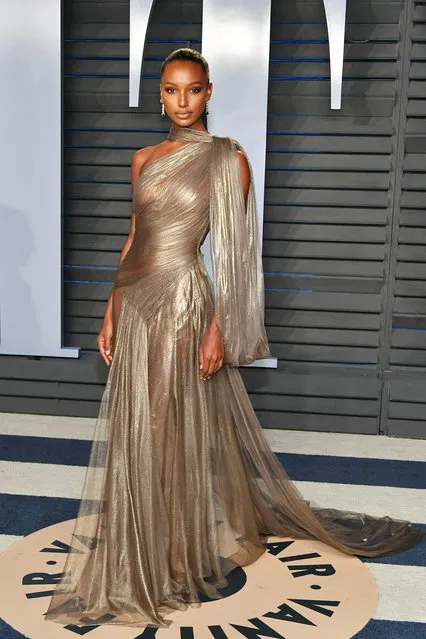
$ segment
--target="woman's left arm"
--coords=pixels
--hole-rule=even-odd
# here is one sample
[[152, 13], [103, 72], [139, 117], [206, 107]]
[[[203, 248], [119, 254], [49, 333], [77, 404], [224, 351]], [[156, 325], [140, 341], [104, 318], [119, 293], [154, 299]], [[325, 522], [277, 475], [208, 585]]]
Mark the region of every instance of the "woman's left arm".
[[[222, 367], [224, 355], [224, 349], [221, 337], [215, 321], [215, 314], [214, 312], [211, 322], [205, 335], [200, 345], [199, 352], [200, 374], [201, 379], [208, 379], [211, 375]], [[240, 172], [240, 178], [246, 206], [250, 184], [250, 171], [246, 156], [238, 149], [237, 154], [239, 162]]]
[[247, 207], [247, 201], [250, 184], [250, 171], [247, 159], [245, 155], [242, 151], [238, 150], [237, 153], [239, 161], [240, 171], [240, 178], [243, 190], [245, 201]]

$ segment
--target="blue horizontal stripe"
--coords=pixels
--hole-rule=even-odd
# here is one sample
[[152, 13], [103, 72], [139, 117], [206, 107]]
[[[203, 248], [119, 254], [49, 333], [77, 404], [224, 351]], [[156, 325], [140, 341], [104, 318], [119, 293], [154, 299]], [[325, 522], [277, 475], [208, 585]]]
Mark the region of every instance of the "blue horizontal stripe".
[[109, 281], [89, 280], [77, 280], [63, 279], [64, 283], [69, 283], [88, 284], [109, 285], [111, 285], [115, 283], [113, 281]]
[[[330, 63], [330, 57], [314, 57], [289, 56], [285, 57], [270, 57], [269, 62], [317, 62]], [[354, 57], [350, 58], [345, 56], [345, 62], [355, 63], [356, 62], [365, 62], [365, 58], [359, 57]], [[381, 62], [393, 63], [397, 61], [397, 57], [391, 56], [386, 58], [384, 57], [380, 58]], [[67, 59], [81, 58], [82, 59], [92, 59], [92, 56], [68, 56]], [[148, 61], [164, 60], [164, 58], [145, 57], [144, 60]], [[116, 59], [109, 56], [93, 56], [93, 59]], [[421, 58], [412, 58], [416, 61], [421, 61]], [[120, 56], [118, 59], [122, 59]]]
[[303, 292], [307, 293], [324, 292], [332, 292], [330, 291], [319, 291], [307, 289], [300, 289], [280, 288], [274, 288], [266, 287], [265, 290], [271, 291], [292, 292]]
[[[148, 38], [145, 42], [152, 43], [187, 43], [189, 39], [167, 38]], [[191, 38], [191, 42], [194, 43], [200, 43], [201, 45], [201, 40], [197, 39]]]
[[62, 76], [65, 78], [105, 78], [126, 79], [130, 78], [128, 74], [95, 74], [75, 73], [66, 73]]
[[308, 39], [310, 38], [303, 39], [291, 38], [288, 38], [284, 39], [271, 39], [270, 42], [271, 44], [276, 43], [328, 43], [328, 41], [323, 39]]
[[85, 38], [64, 38], [64, 42], [101, 42], [105, 43], [112, 42], [129, 43], [129, 38], [99, 38], [93, 37], [91, 38], [87, 37]]
[[[299, 454], [278, 452], [276, 456], [293, 480], [319, 482], [424, 489], [426, 488], [426, 462], [376, 459], [322, 455]], [[7, 461], [43, 463], [87, 467], [92, 441], [88, 440], [11, 435], [1, 435], [0, 440], [0, 459]]]
[[329, 77], [325, 76], [293, 75], [288, 76], [269, 76], [269, 80], [274, 81], [298, 81], [302, 80], [307, 81], [329, 81], [330, 79]]
[[79, 500], [73, 499], [23, 495], [0, 494], [0, 534], [25, 536], [43, 528], [66, 520], [73, 519], [77, 516]]
[[[105, 185], [121, 185], [128, 186], [130, 185], [128, 181], [111, 180], [97, 179], [84, 180], [72, 179], [67, 179], [63, 181], [68, 184], [93, 184], [100, 185], [98, 184]], [[84, 233], [85, 234], [90, 235], [93, 233]]]
[[[316, 75], [293, 75], [273, 76], [269, 75], [269, 81], [287, 81], [330, 82], [330, 76]], [[91, 78], [100, 79], [104, 78], [119, 79], [129, 79], [129, 73], [124, 73], [120, 74], [116, 73], [64, 73], [63, 78]], [[384, 76], [384, 77], [379, 76], [373, 77], [343, 75], [343, 80], [358, 81], [372, 80], [381, 81], [394, 81], [393, 77]], [[146, 79], [160, 79], [160, 74], [158, 73], [152, 74], [142, 73], [139, 78]]]
[[[426, 635], [426, 624], [422, 623], [406, 622], [379, 620], [372, 619], [361, 631], [354, 636], [354, 639], [425, 639]], [[31, 639], [14, 629], [4, 621], [0, 619], [0, 635], [1, 639]]]
[[[323, 169], [315, 167], [302, 168], [295, 166], [291, 166], [284, 168], [272, 167], [266, 166], [267, 171], [272, 171], [285, 173], [286, 172], [301, 172], [299, 173], [306, 172], [319, 172]], [[310, 222], [301, 222], [297, 221], [297, 223], [301, 224], [306, 223], [312, 223]], [[295, 223], [296, 219], [288, 222], [289, 223]], [[318, 224], [322, 224], [323, 223], [315, 222]]]
[[[354, 636], [354, 639], [425, 639], [426, 635], [426, 624], [420, 623], [377, 620], [372, 619], [359, 633]], [[4, 621], [0, 619], [0, 637], [3, 639], [30, 639], [13, 628]]]
[[103, 61], [129, 61], [129, 56], [100, 56], [78, 55], [74, 55], [72, 56], [64, 56], [64, 59], [68, 61], [78, 60]]
[[362, 458], [354, 457], [353, 458], [322, 455], [275, 453], [278, 459], [293, 480], [361, 485], [386, 486], [422, 489], [426, 488], [426, 462], [415, 462], [395, 460]]
[[64, 268], [77, 269], [82, 269], [103, 270], [117, 270], [117, 266], [100, 265], [102, 266], [86, 265], [78, 265], [64, 264]]
[[355, 635], [353, 639], [425, 639], [426, 635], [426, 624], [422, 623], [406, 622], [379, 620], [372, 619], [365, 627], [365, 628]]
[[[68, 144], [64, 144], [64, 148], [68, 149], [72, 148], [79, 149], [91, 149], [89, 150], [98, 149], [103, 149], [124, 150], [133, 150], [133, 149], [137, 150], [141, 146], [129, 146], [107, 145], [86, 145]], [[75, 200], [81, 199], [76, 197], [72, 198], [73, 197], [68, 197], [64, 199]]]
[[319, 57], [303, 57], [295, 56], [293, 57], [270, 57], [269, 60], [271, 62], [305, 62], [303, 61], [310, 62], [330, 62], [329, 58]]
[[[371, 620], [363, 630], [354, 637], [354, 639], [400, 639], [404, 637], [407, 639], [425, 639], [426, 635], [426, 624], [407, 622], [399, 622], [376, 620]], [[0, 619], [0, 635], [2, 639], [30, 639], [11, 627], [7, 623]]]
[[[110, 43], [108, 42], [117, 43], [129, 43], [129, 38], [123, 37], [110, 38], [92, 37], [79, 38], [75, 37], [76, 38], [64, 38], [64, 42], [91, 42]], [[177, 38], [148, 38], [145, 42], [152, 43], [186, 43], [189, 41], [187, 39]], [[201, 43], [201, 40], [192, 38], [191, 42]], [[313, 41], [307, 40], [307, 42], [327, 42], [323, 40]], [[166, 58], [160, 58], [163, 60]], [[293, 40], [288, 41], [292, 42]]]
[[[400, 552], [396, 554], [383, 557], [364, 558], [362, 556], [361, 559], [364, 563], [393, 564], [392, 565], [426, 567], [426, 535], [419, 544], [405, 551]], [[416, 524], [412, 524], [415, 528], [419, 527], [424, 528], [424, 525]]]
[[[0, 494], [0, 534], [10, 535], [25, 536], [50, 525], [75, 518], [78, 512], [79, 500], [55, 497], [50, 497], [23, 495]], [[386, 564], [420, 566], [426, 567], [426, 536], [421, 543], [406, 551], [388, 557], [363, 559], [367, 563], [382, 563]]]
[[46, 464], [53, 464], [75, 466], [83, 466], [88, 466], [90, 448], [92, 442], [87, 440], [79, 440], [60, 438], [48, 438], [28, 436], [8, 435], [0, 435], [0, 459], [6, 461], [39, 463]]

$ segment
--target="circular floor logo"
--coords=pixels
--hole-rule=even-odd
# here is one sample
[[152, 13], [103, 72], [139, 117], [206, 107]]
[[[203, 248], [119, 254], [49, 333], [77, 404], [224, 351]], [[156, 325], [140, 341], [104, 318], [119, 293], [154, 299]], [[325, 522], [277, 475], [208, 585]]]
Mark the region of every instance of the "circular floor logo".
[[85, 636], [94, 639], [260, 639], [268, 636], [277, 639], [345, 639], [355, 636], [374, 614], [378, 599], [376, 584], [366, 565], [356, 558], [347, 556], [319, 542], [269, 537], [266, 552], [253, 564], [233, 571], [228, 576], [229, 586], [221, 592], [226, 596], [219, 600], [205, 600], [200, 607], [174, 612], [166, 617], [173, 622], [169, 628], [135, 628], [97, 624], [92, 620], [89, 626], [63, 625], [44, 619], [53, 589], [58, 580], [70, 547], [78, 551], [80, 542], [72, 536], [74, 520], [69, 520], [40, 530], [24, 538], [0, 554], [0, 618], [25, 636], [34, 639], [59, 639]]

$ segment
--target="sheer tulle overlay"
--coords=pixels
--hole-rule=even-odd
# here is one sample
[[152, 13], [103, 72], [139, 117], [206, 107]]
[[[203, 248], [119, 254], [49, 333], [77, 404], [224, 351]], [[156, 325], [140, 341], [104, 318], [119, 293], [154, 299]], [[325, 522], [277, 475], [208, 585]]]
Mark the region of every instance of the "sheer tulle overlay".
[[[402, 521], [325, 508], [313, 508], [303, 499], [268, 445], [244, 387], [237, 365], [270, 356], [263, 320], [263, 278], [252, 181], [246, 207], [239, 177], [238, 149], [245, 152], [235, 140], [172, 125], [168, 138], [186, 143], [144, 168], [133, 192], [133, 209], [136, 213], [136, 230], [133, 244], [119, 267], [113, 292], [114, 354], [101, 404], [73, 534], [88, 550], [68, 553], [61, 579], [54, 590], [45, 619], [64, 624], [84, 625], [97, 624], [168, 627], [173, 621], [164, 615], [190, 606], [199, 607], [204, 597], [221, 598], [230, 570], [253, 563], [264, 552], [268, 535], [318, 539], [342, 551], [363, 556], [375, 556], [397, 552], [416, 544], [425, 532]], [[225, 344], [225, 365], [206, 382], [199, 377], [198, 347], [214, 313]], [[210, 229], [215, 282], [209, 278], [199, 248]]]

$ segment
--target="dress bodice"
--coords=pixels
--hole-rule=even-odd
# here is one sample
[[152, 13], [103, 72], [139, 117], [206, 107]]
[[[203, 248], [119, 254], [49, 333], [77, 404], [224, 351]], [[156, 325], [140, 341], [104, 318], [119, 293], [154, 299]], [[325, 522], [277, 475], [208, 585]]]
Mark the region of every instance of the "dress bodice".
[[211, 142], [212, 137], [209, 133], [182, 129], [176, 134], [173, 125], [167, 139], [179, 139], [184, 145], [149, 163], [143, 168], [133, 190], [132, 207], [135, 214], [135, 233], [132, 245], [126, 256], [120, 265], [117, 277], [117, 284], [127, 285], [150, 273], [182, 267], [194, 260], [209, 229], [210, 160]]
[[[251, 362], [270, 355], [264, 323], [264, 300], [263, 275], [252, 170], [243, 148], [235, 139], [172, 124], [167, 139], [182, 142], [181, 146], [145, 166], [134, 188], [132, 205], [136, 221], [134, 237], [130, 248], [118, 268], [114, 290], [131, 288], [131, 295], [146, 318], [162, 305], [181, 280], [187, 268], [198, 268], [203, 277], [208, 277], [200, 249], [207, 232], [211, 233], [210, 250], [213, 271], [214, 307], [216, 325], [221, 333], [225, 347], [225, 362], [234, 365]], [[246, 156], [250, 170], [250, 185], [245, 199], [242, 186], [238, 152]]]

